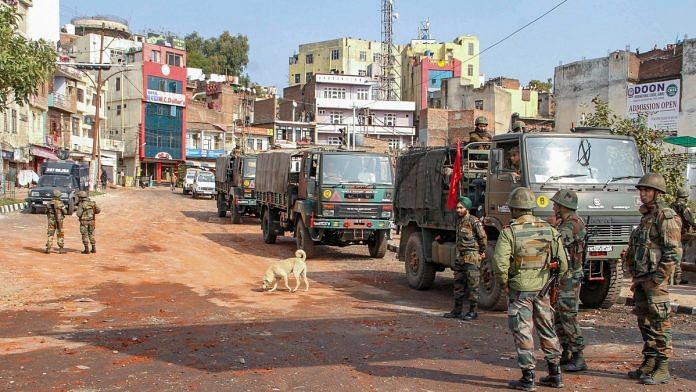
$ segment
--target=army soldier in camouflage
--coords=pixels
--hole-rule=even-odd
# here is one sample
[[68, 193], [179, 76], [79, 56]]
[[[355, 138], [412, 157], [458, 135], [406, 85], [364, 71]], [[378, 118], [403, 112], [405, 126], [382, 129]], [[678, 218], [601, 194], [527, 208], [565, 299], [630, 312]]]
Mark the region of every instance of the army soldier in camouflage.
[[682, 258], [675, 263], [674, 273], [671, 280], [673, 285], [686, 284], [689, 282], [682, 277], [682, 270], [681, 265], [685, 260], [687, 247], [689, 242], [694, 236], [694, 230], [696, 227], [696, 214], [689, 206], [689, 199], [688, 201], [689, 191], [685, 188], [680, 188], [677, 192], [675, 202], [670, 206], [678, 215], [681, 221], [682, 229], [681, 233], [682, 251], [683, 255]]
[[558, 296], [556, 303], [552, 304], [555, 310], [555, 317], [556, 331], [563, 349], [560, 363], [564, 366], [563, 370], [570, 372], [576, 372], [586, 370], [587, 366], [583, 356], [584, 340], [577, 319], [580, 289], [583, 276], [583, 261], [585, 249], [586, 225], [576, 213], [578, 201], [577, 195], [573, 190], [559, 190], [552, 198], [554, 215], [561, 220], [557, 228], [561, 236], [568, 259], [568, 271], [560, 281]]
[[80, 222], [80, 231], [84, 248], [81, 254], [86, 254], [90, 253], [89, 246], [91, 243], [91, 253], [96, 253], [96, 241], [94, 236], [95, 228], [95, 215], [100, 213], [100, 209], [95, 202], [90, 200], [86, 191], [80, 191], [78, 194], [79, 201], [76, 214]]
[[55, 235], [59, 249], [58, 253], [63, 254], [65, 253], [64, 246], [64, 238], [63, 223], [65, 215], [67, 215], [67, 209], [60, 199], [61, 193], [60, 189], [54, 189], [52, 194], [53, 198], [46, 206], [46, 213], [48, 221], [47, 240], [45, 251], [47, 254], [51, 251], [54, 235]]
[[469, 137], [470, 137], [469, 142], [491, 142], [492, 136], [487, 130], [488, 120], [483, 116], [478, 116], [475, 121], [475, 128], [474, 132], [470, 132]]
[[526, 124], [522, 121], [515, 121], [512, 126], [511, 132], [514, 133], [522, 133], [526, 132]]
[[534, 193], [529, 188], [519, 187], [511, 192], [507, 202], [512, 214], [510, 225], [504, 228], [498, 239], [493, 260], [493, 267], [498, 281], [508, 295], [508, 322], [513, 335], [518, 356], [518, 364], [522, 371], [522, 378], [509, 383], [510, 388], [527, 391], [536, 390], [534, 371], [536, 364], [533, 352], [534, 346], [532, 331], [535, 326], [540, 340], [540, 345], [548, 366], [549, 375], [540, 379], [540, 384], [558, 388], [563, 387], [560, 365], [560, 345], [554, 328], [549, 295], [540, 296], [540, 291], [551, 275], [549, 270], [553, 267], [558, 268], [559, 276], [563, 276], [569, 267], [560, 237], [555, 229], [548, 223], [532, 215], [532, 211], [536, 204]]
[[681, 225], [676, 213], [664, 203], [658, 200], [658, 195], [666, 193], [666, 183], [662, 175], [655, 173], [648, 173], [641, 178], [636, 186], [639, 190], [642, 205], [639, 209], [642, 215], [640, 224], [631, 234], [627, 250], [624, 256], [624, 261], [633, 279], [632, 287], [634, 302], [633, 312], [637, 317], [638, 324], [644, 343], [642, 352], [644, 359], [639, 368], [628, 373], [629, 378], [639, 379], [641, 383], [650, 385], [668, 383], [670, 379], [668, 360], [672, 354], [672, 329], [670, 319], [671, 308], [668, 287], [669, 277], [673, 274], [674, 264], [682, 258], [681, 237]]
[[464, 295], [468, 288], [469, 311], [461, 318], [467, 322], [477, 319], [477, 313], [479, 293], [480, 260], [484, 258], [487, 240], [486, 234], [479, 219], [469, 213], [472, 203], [468, 197], [459, 197], [456, 209], [459, 219], [456, 236], [457, 257], [452, 268], [454, 272], [454, 306], [451, 312], [444, 314], [445, 318], [456, 318], [461, 317]]

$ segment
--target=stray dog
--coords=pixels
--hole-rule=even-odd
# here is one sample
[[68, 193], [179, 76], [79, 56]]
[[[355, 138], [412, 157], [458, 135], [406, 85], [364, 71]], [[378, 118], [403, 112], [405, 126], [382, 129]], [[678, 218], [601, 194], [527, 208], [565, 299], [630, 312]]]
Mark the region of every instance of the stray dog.
[[[266, 271], [264, 275], [262, 286], [264, 290], [268, 289], [272, 284], [274, 286], [268, 291], [271, 292], [275, 291], [278, 285], [278, 281], [281, 277], [289, 291], [290, 292], [295, 292], [301, 285], [300, 277], [304, 277], [304, 282], [306, 287], [304, 291], [308, 291], [309, 286], [306, 274], [307, 270], [306, 261], [306, 253], [302, 250], [296, 250], [294, 258], [289, 258], [278, 262], [270, 266]], [[294, 276], [296, 281], [296, 285], [294, 289], [291, 289], [288, 284], [288, 276], [291, 272]]]

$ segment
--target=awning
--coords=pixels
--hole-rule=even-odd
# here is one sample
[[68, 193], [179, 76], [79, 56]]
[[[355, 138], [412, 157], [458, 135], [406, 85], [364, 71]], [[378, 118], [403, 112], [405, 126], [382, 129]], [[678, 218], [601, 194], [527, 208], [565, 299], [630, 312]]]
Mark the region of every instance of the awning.
[[59, 160], [59, 159], [53, 151], [49, 149], [36, 146], [31, 146], [30, 149], [30, 153], [31, 155], [46, 159]]
[[688, 136], [675, 136], [673, 137], [668, 137], [663, 139], [665, 142], [676, 145], [684, 147], [696, 147], [696, 137]]

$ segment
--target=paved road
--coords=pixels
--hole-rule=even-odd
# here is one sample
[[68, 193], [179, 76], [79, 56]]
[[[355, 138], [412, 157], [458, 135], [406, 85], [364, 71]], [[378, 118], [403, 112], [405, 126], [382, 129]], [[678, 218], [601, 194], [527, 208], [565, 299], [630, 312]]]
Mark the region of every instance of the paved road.
[[[163, 189], [117, 190], [96, 199], [102, 208], [97, 227], [98, 254], [82, 256], [77, 222], [73, 216], [66, 222], [68, 255], [42, 254], [46, 221], [44, 215], [16, 214], [0, 217], [0, 386], [0, 390], [46, 391], [140, 390], [361, 391], [502, 390], [508, 380], [519, 377], [505, 313], [485, 313], [472, 325], [440, 317], [450, 306], [451, 274], [439, 275], [435, 290], [417, 293], [406, 286], [402, 265], [390, 258], [370, 260], [366, 247], [322, 248], [321, 257], [309, 261], [310, 291], [265, 293], [258, 290], [266, 265], [295, 251], [293, 239], [280, 239], [278, 245], [263, 244], [257, 220], [249, 218], [238, 226], [216, 216], [214, 200], [197, 200]], [[640, 362], [640, 337], [628, 308], [620, 305], [608, 311], [582, 311], [582, 326], [590, 345], [586, 352], [591, 371], [564, 379], [571, 390], [646, 390], [623, 375]], [[696, 330], [693, 316], [676, 316], [673, 373], [679, 377], [670, 387], [657, 387], [650, 390], [696, 390]]]

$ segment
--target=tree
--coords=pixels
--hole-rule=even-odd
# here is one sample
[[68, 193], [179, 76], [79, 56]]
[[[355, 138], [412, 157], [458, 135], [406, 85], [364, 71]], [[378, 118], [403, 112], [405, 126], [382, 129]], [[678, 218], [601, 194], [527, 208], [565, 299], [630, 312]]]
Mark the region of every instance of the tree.
[[678, 159], [674, 149], [666, 147], [663, 140], [666, 135], [665, 131], [648, 128], [645, 116], [640, 116], [635, 119], [622, 118], [613, 113], [608, 107], [608, 103], [596, 96], [592, 101], [595, 109], [593, 113], [583, 113], [585, 119], [580, 123], [584, 126], [603, 127], [609, 127], [614, 134], [634, 137], [643, 166], [654, 172], [662, 174], [667, 182], [668, 192], [665, 200], [671, 200], [677, 189], [683, 185], [686, 166], [685, 160]]
[[239, 34], [235, 36], [231, 35], [228, 31], [223, 32], [220, 36], [204, 39], [195, 31], [185, 37], [189, 67], [202, 68], [204, 73], [214, 73], [240, 76], [245, 69], [249, 61], [248, 57], [249, 47], [248, 39], [245, 35]]
[[529, 82], [529, 86], [533, 88], [538, 91], [548, 92], [552, 89], [551, 79], [548, 79], [548, 82], [542, 82], [539, 80], [534, 79]]
[[36, 94], [39, 85], [51, 76], [55, 68], [55, 63], [57, 56], [56, 51], [46, 42], [42, 40], [36, 41], [30, 40], [16, 33], [20, 16], [15, 8], [11, 6], [0, 6], [0, 112], [6, 110], [13, 101], [22, 105], [28, 102], [30, 96]]

